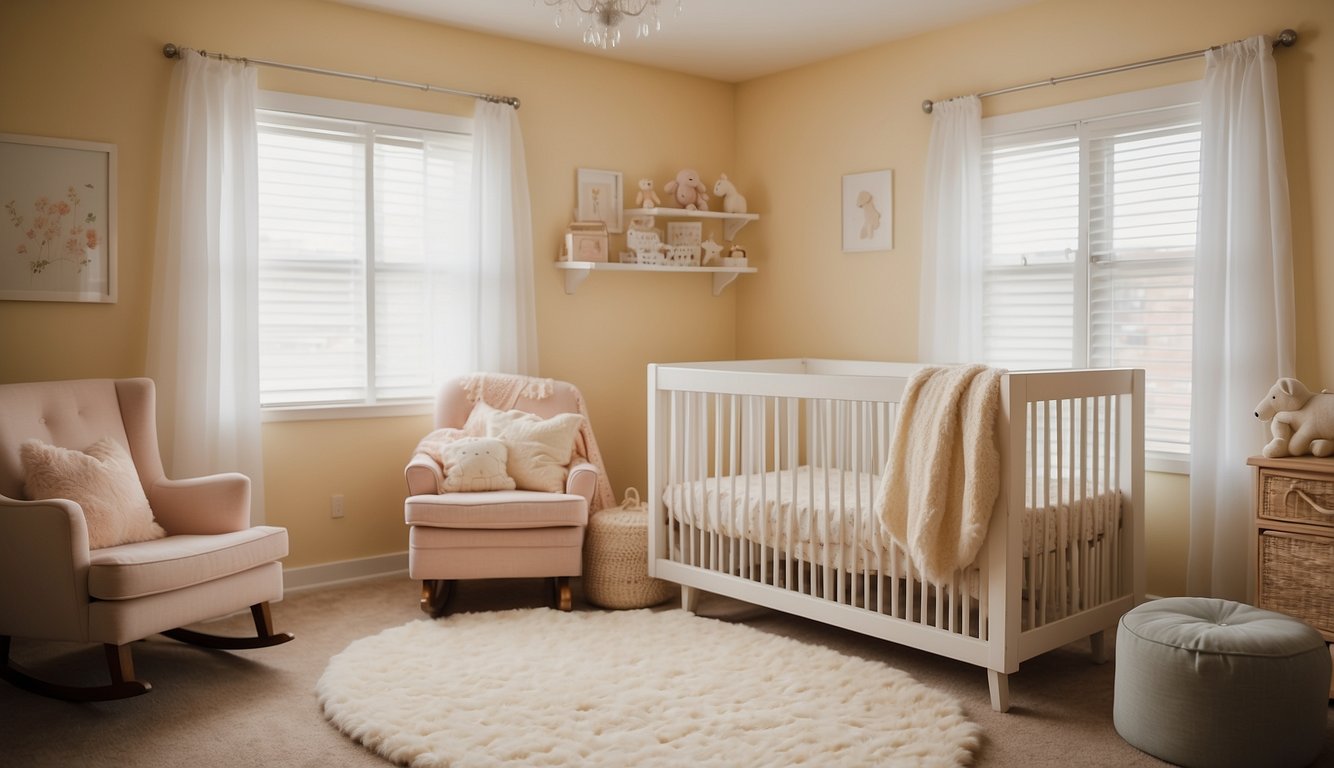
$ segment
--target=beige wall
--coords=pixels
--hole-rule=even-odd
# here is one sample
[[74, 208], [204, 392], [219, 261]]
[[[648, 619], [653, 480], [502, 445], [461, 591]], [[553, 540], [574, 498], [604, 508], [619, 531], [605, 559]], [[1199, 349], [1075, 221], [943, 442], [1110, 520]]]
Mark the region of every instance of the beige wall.
[[[314, 0], [6, 0], [0, 6], [0, 131], [116, 143], [119, 150], [119, 302], [111, 305], [0, 301], [0, 381], [143, 375], [149, 315], [158, 171], [167, 84], [173, 64], [159, 53], [166, 43], [518, 96], [531, 187], [542, 374], [574, 381], [584, 391], [616, 491], [629, 484], [643, 488], [645, 477], [645, 364], [653, 361], [734, 357], [735, 291], [713, 298], [707, 276], [695, 275], [597, 274], [574, 296], [565, 296], [560, 276], [550, 264], [573, 206], [576, 167], [623, 170], [629, 190], [641, 175], [664, 181], [683, 165], [693, 165], [710, 178], [732, 169], [734, 87], [717, 82], [609, 61], [602, 57], [504, 40]], [[405, 550], [402, 467], [418, 438], [429, 429], [429, 417], [267, 424], [264, 433], [268, 520], [291, 529], [291, 567]], [[472, 100], [261, 68], [260, 87], [402, 107], [469, 114]], [[345, 494], [346, 518], [331, 521], [328, 504], [332, 493]]]
[[[1334, 202], [1334, 106], [1329, 96], [1334, 85], [1334, 4], [1326, 0], [1051, 0], [992, 17], [743, 84], [737, 90], [737, 178], [748, 186], [755, 208], [769, 215], [755, 235], [761, 273], [739, 286], [737, 345], [740, 358], [801, 355], [915, 360], [923, 173], [931, 121], [919, 108], [923, 99], [941, 99], [1186, 51], [1293, 26], [1302, 36], [1297, 47], [1277, 52], [1292, 207], [1299, 333], [1298, 376], [1317, 386], [1334, 386], [1334, 335], [1314, 331], [1331, 325], [1330, 309], [1320, 299], [1334, 295], [1334, 219], [1324, 214]], [[1149, 590], [1161, 594], [1184, 594], [1189, 483], [1183, 475], [1151, 475], [1148, 482]], [[840, 252], [840, 175], [883, 168], [894, 169], [894, 251], [847, 255]], [[987, 99], [983, 110], [987, 116], [1200, 78], [1204, 60], [1195, 60]]]
[[[1299, 327], [1298, 375], [1319, 386], [1334, 386], [1334, 334], [1317, 334], [1331, 319], [1319, 299], [1334, 295], [1334, 218], [1317, 215], [1334, 204], [1334, 118], [1329, 92], [1334, 79], [1334, 4], [1326, 0], [1056, 0], [735, 86], [308, 0], [119, 0], [9, 0], [0, 6], [0, 131], [113, 142], [120, 148], [120, 301], [113, 306], [0, 302], [0, 381], [142, 374], [145, 354], [159, 151], [169, 63], [157, 51], [166, 42], [520, 96], [532, 194], [543, 374], [573, 380], [586, 392], [615, 487], [644, 484], [644, 363], [655, 361], [796, 355], [896, 359], [915, 358], [922, 171], [930, 123], [919, 102], [1177, 52], [1292, 26], [1303, 35], [1298, 47], [1278, 53], [1293, 210]], [[760, 273], [741, 279], [716, 299], [701, 275], [597, 274], [569, 297], [549, 262], [573, 204], [573, 172], [578, 166], [622, 170], [629, 190], [640, 175], [663, 181], [688, 164], [711, 178], [728, 171], [764, 219], [742, 232]], [[268, 424], [264, 435], [270, 520], [292, 529], [292, 567], [403, 550], [401, 465], [428, 420], [411, 418]], [[895, 249], [890, 253], [841, 254], [837, 213], [841, 174], [883, 168], [895, 169]], [[1149, 589], [1164, 595], [1184, 592], [1187, 489], [1183, 476], [1153, 475], [1149, 481]], [[986, 100], [987, 115], [1200, 77], [1199, 60]], [[339, 80], [261, 70], [261, 87], [466, 115], [468, 101]], [[330, 521], [327, 507], [331, 493], [346, 495], [347, 518]]]

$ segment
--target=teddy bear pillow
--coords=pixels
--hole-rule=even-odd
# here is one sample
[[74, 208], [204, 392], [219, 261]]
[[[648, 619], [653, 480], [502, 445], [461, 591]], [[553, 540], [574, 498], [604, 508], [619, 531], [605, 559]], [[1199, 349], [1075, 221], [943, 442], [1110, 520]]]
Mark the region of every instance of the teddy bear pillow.
[[509, 490], [515, 490], [515, 482], [507, 473], [508, 451], [505, 444], [499, 439], [479, 437], [463, 437], [450, 442], [441, 449], [440, 455], [444, 476], [441, 492], [479, 492]]

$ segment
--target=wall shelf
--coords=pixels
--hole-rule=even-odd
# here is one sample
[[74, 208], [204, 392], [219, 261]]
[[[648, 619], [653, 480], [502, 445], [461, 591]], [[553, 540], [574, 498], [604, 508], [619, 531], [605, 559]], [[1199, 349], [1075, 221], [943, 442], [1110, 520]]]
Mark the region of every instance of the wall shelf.
[[655, 207], [657, 208], [637, 208], [624, 210], [624, 214], [631, 215], [644, 215], [667, 218], [723, 219], [723, 228], [724, 238], [729, 241], [733, 241], [741, 228], [751, 221], [758, 220], [760, 214], [752, 213], [730, 213], [715, 211], [706, 211], [675, 208]]
[[648, 265], [610, 262], [558, 261], [555, 266], [565, 272], [565, 293], [572, 296], [593, 271], [696, 273], [708, 273], [712, 275], [713, 286], [712, 295], [716, 297], [741, 274], [758, 272], [755, 267], [685, 267], [662, 265]]

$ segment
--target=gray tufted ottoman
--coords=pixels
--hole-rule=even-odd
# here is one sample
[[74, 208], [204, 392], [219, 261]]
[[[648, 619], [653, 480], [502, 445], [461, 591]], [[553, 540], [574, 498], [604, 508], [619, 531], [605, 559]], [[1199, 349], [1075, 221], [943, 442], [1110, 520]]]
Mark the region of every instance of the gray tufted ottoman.
[[1325, 735], [1331, 660], [1321, 633], [1297, 619], [1232, 601], [1204, 598], [1166, 598], [1142, 604], [1121, 617], [1117, 635], [1113, 722], [1119, 734], [1132, 745], [1152, 755], [1183, 766], [1294, 767], [1309, 765], [1321, 751]]

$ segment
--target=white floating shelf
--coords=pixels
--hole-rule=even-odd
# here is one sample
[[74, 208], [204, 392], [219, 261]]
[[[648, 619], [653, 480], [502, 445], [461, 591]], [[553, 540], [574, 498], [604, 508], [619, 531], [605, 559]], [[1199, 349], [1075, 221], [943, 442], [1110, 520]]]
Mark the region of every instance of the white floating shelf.
[[735, 240], [736, 235], [748, 222], [758, 220], [760, 215], [756, 213], [730, 213], [718, 211], [708, 211], [658, 207], [656, 208], [637, 208], [624, 210], [624, 214], [635, 215], [645, 215], [669, 218], [723, 219], [724, 236], [727, 241]]
[[696, 273], [709, 273], [713, 275], [713, 286], [712, 295], [716, 297], [741, 274], [756, 273], [757, 269], [753, 267], [688, 267], [661, 265], [648, 265], [612, 262], [558, 261], [555, 267], [565, 271], [565, 293], [572, 296], [593, 271]]

